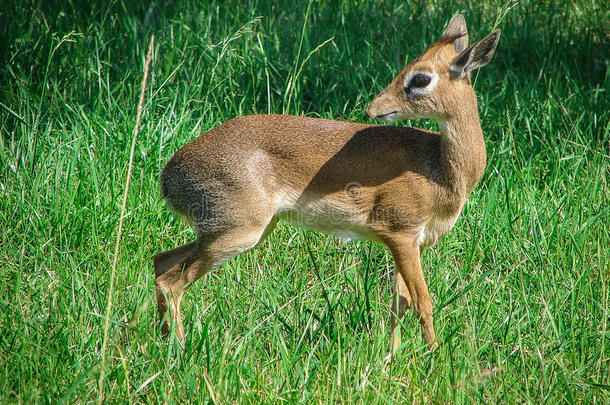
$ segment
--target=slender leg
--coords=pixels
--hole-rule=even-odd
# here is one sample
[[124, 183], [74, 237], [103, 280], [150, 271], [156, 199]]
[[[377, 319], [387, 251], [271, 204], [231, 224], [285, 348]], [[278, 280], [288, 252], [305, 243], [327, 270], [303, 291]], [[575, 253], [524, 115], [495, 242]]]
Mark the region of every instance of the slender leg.
[[391, 337], [390, 339], [392, 352], [395, 352], [401, 346], [401, 329], [399, 325], [399, 320], [401, 320], [405, 312], [411, 306], [411, 297], [409, 293], [408, 288], [400, 272], [396, 271], [394, 284], [395, 288], [395, 294], [392, 307], [391, 322], [392, 322]]
[[[411, 305], [411, 297], [407, 285], [404, 280], [400, 271], [396, 271], [394, 284], [395, 290], [395, 294], [392, 309], [391, 319], [392, 325], [390, 343], [392, 352], [396, 352], [401, 344], [401, 328], [399, 327], [399, 323], [407, 309], [409, 309]], [[420, 258], [423, 254], [424, 246], [419, 248]]]
[[156, 291], [159, 316], [161, 320], [165, 319], [167, 310], [170, 310], [171, 318], [166, 319], [162, 326], [162, 331], [165, 336], [170, 332], [171, 320], [173, 318], [176, 328], [176, 335], [182, 343], [184, 336], [180, 309], [181, 301], [187, 288], [204, 275], [215, 266], [224, 262], [235, 255], [246, 251], [254, 247], [272, 231], [277, 221], [271, 217], [266, 224], [262, 221], [253, 226], [227, 231], [221, 235], [200, 234], [199, 239], [195, 242], [155, 256], [154, 260], [156, 279]]
[[438, 346], [435, 342], [436, 338], [433, 325], [432, 305], [428, 289], [426, 285], [421, 266], [420, 257], [420, 250], [414, 238], [406, 236], [397, 240], [393, 240], [388, 243], [393, 255], [395, 261], [397, 272], [400, 273], [410, 295], [414, 311], [420, 323], [423, 333], [425, 341], [433, 347]]
[[[163, 320], [168, 308], [176, 326], [176, 335], [180, 342], [183, 342], [184, 336], [180, 308], [181, 301], [186, 290], [190, 285], [209, 271], [213, 264], [207, 254], [203, 253], [194, 259], [195, 256], [190, 256], [175, 264], [156, 278], [156, 291], [159, 317]], [[171, 319], [167, 318], [162, 326], [162, 331], [163, 335], [168, 335], [170, 331]]]
[[190, 254], [191, 255], [196, 248], [196, 242], [192, 242], [174, 249], [163, 252], [156, 255], [153, 259], [155, 274], [158, 278], [166, 272], [173, 266], [187, 258]]

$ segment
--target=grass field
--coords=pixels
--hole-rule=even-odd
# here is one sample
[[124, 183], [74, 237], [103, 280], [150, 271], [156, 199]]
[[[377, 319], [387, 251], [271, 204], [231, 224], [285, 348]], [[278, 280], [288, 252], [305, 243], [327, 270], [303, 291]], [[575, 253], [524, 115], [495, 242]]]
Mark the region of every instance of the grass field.
[[[610, 403], [610, 184], [610, 99], [609, 94], [610, 12], [603, 2], [581, 0], [508, 2], [480, 1], [201, 1], [4, 0], [0, 16], [0, 403], [87, 403], [101, 399], [115, 403], [476, 403]], [[161, 339], [154, 303], [152, 255], [194, 239], [189, 227], [171, 213], [159, 196], [158, 176], [163, 165], [177, 149], [201, 133], [238, 114], [277, 112], [367, 122], [365, 106], [410, 60], [441, 36], [445, 24], [458, 11], [465, 15], [473, 41], [497, 27], [503, 32], [494, 60], [474, 77], [488, 150], [488, 167], [453, 231], [424, 253], [423, 264], [435, 307], [435, 322], [440, 348], [428, 353], [413, 315], [406, 316], [403, 333], [404, 347], [391, 361], [385, 361], [389, 337], [389, 314], [394, 266], [387, 248], [370, 242], [342, 243], [337, 239], [281, 224], [266, 242], [211, 273], [191, 288], [183, 303], [187, 345]], [[146, 49], [152, 33], [157, 38], [132, 178], [114, 288], [110, 291], [111, 268]], [[102, 369], [104, 319], [110, 292], [112, 301], [107, 357]], [[435, 129], [434, 122], [418, 121], [409, 124]]]

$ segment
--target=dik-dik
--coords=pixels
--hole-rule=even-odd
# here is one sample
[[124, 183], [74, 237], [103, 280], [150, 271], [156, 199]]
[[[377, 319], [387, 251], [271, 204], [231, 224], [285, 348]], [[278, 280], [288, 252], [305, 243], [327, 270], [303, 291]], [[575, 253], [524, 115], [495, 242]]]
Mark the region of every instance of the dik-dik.
[[[486, 164], [486, 152], [470, 72], [488, 63], [494, 54], [500, 35], [497, 30], [470, 46], [464, 16], [456, 15], [445, 30], [443, 37], [407, 66], [372, 102], [367, 110], [368, 116], [390, 122], [403, 119], [432, 118], [438, 123], [441, 133], [409, 127], [380, 126], [286, 115], [254, 115], [235, 118], [203, 134], [176, 152], [164, 168], [161, 177], [162, 195], [173, 209], [191, 221], [198, 236], [194, 242], [154, 256], [158, 309], [164, 333], [168, 333], [173, 318], [177, 338], [183, 340], [180, 304], [186, 289], [210, 270], [238, 254], [253, 248], [267, 237], [280, 219], [309, 228], [351, 239], [373, 240], [389, 246], [395, 262], [395, 296], [392, 312], [391, 348], [396, 350], [400, 345], [399, 320], [409, 306], [413, 307], [427, 343], [436, 347], [431, 300], [421, 267], [420, 254], [425, 247], [432, 245], [453, 227], [469, 195], [483, 174]], [[165, 315], [169, 306], [171, 317]]]

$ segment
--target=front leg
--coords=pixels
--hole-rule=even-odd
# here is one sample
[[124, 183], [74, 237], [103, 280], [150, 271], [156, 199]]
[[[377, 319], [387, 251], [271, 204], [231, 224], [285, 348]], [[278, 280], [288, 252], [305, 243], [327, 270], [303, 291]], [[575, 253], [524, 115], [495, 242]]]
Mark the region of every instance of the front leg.
[[393, 300], [391, 316], [391, 323], [392, 323], [390, 339], [391, 349], [392, 353], [396, 352], [399, 348], [401, 344], [401, 329], [399, 323], [405, 312], [411, 305], [411, 297], [407, 286], [400, 272], [396, 270], [395, 275], [394, 288], [395, 292]]
[[[401, 235], [392, 238], [385, 243], [390, 247], [395, 262], [397, 275], [397, 280], [399, 280], [398, 275], [401, 276], [410, 297], [414, 311], [420, 323], [426, 343], [430, 344], [433, 348], [437, 347], [435, 332], [433, 326], [432, 305], [428, 289], [422, 272], [420, 257], [420, 249], [417, 243], [417, 239], [412, 235]], [[400, 344], [400, 337], [397, 342], [393, 329], [392, 338], [392, 345], [395, 350]]]
[[[394, 289], [395, 292], [392, 305], [391, 320], [392, 326], [390, 340], [391, 349], [392, 353], [396, 352], [399, 348], [401, 344], [401, 328], [399, 327], [399, 323], [407, 309], [411, 306], [411, 297], [407, 286], [400, 272], [396, 270], [395, 274]], [[419, 246], [420, 259], [423, 254], [424, 247]]]

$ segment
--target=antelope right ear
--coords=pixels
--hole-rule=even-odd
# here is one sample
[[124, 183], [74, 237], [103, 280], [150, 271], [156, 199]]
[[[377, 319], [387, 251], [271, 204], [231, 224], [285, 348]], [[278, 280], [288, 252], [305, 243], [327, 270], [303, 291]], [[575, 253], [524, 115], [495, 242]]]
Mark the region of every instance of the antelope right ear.
[[444, 33], [443, 38], [456, 38], [454, 41], [454, 45], [457, 52], [460, 53], [465, 50], [468, 45], [469, 38], [468, 37], [468, 32], [465, 19], [462, 14], [456, 14], [451, 20], [446, 28]]
[[500, 37], [500, 30], [495, 30], [484, 38], [468, 47], [453, 60], [450, 67], [450, 71], [453, 78], [462, 79], [471, 71], [479, 68], [485, 65], [490, 61], [494, 54]]

